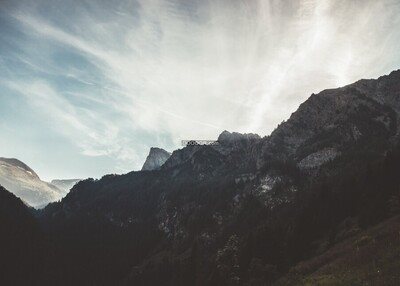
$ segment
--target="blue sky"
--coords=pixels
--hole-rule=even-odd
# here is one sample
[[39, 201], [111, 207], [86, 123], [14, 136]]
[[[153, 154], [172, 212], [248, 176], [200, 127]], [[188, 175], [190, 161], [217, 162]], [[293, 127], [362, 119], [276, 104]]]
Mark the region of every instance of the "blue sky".
[[215, 139], [224, 130], [259, 133], [267, 136], [281, 121], [286, 119], [313, 92], [344, 85], [361, 78], [373, 78], [400, 68], [400, 1], [389, 0], [319, 1], [206, 0], [68, 1], [14, 1], [0, 1], [0, 156], [17, 158], [27, 163], [44, 179], [99, 177], [108, 173], [122, 173], [140, 169], [151, 146], [160, 147], [171, 151], [180, 147], [181, 139]]

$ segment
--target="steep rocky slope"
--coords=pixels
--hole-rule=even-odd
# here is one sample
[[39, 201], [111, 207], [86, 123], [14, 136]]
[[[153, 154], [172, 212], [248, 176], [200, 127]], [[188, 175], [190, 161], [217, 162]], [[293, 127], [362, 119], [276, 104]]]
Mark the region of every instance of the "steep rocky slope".
[[0, 158], [0, 184], [14, 194], [31, 206], [36, 208], [44, 206], [50, 202], [59, 200], [63, 195], [63, 191], [49, 183], [42, 181], [36, 173], [32, 169], [22, 162], [16, 159]]
[[[337, 89], [326, 90], [318, 94], [314, 94], [306, 101], [292, 115], [288, 121], [282, 123], [265, 142], [263, 148], [263, 155], [274, 155], [278, 152], [284, 157], [289, 157], [299, 162], [311, 155], [324, 161], [324, 157], [331, 159], [359, 141], [373, 138], [374, 142], [370, 144], [372, 148], [382, 148], [381, 144], [389, 144], [396, 138], [399, 130], [398, 123], [400, 100], [399, 91], [400, 71], [394, 71], [390, 75], [381, 77], [376, 80], [361, 80], [353, 84]], [[373, 146], [376, 142], [379, 145]]]
[[68, 274], [64, 283], [109, 284], [122, 283], [138, 285], [270, 285], [298, 262], [325, 252], [336, 244], [342, 234], [341, 225], [347, 220], [352, 220], [357, 228], [367, 228], [393, 215], [390, 207], [392, 199], [398, 197], [400, 158], [398, 132], [400, 72], [397, 71], [376, 80], [363, 80], [342, 88], [327, 90], [312, 96], [268, 137], [223, 132], [218, 140], [220, 144], [211, 146], [189, 146], [173, 152], [160, 169], [144, 172], [132, 172], [122, 176], [108, 175], [99, 180], [80, 181], [61, 202], [49, 205], [42, 213], [40, 219], [42, 224], [55, 241]]

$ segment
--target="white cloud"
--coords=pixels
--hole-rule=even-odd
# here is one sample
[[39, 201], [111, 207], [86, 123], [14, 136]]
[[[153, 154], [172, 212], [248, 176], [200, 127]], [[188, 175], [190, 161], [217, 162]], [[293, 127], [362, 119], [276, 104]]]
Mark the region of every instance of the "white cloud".
[[50, 128], [49, 132], [55, 131], [63, 134], [81, 149], [83, 155], [90, 156], [114, 156], [121, 160], [128, 160], [131, 162], [137, 160], [138, 158], [133, 146], [129, 147], [128, 142], [123, 138], [119, 138], [119, 128], [117, 124], [112, 124], [112, 122], [93, 111], [76, 107], [63, 96], [55, 91], [48, 83], [37, 80], [32, 82], [13, 81], [11, 82], [3, 82], [7, 87], [14, 90], [23, 95], [38, 112], [39, 116], [44, 116], [48, 122], [43, 128]]
[[[122, 162], [133, 160], [142, 161], [146, 154], [141, 154], [146, 145], [168, 144], [159, 134], [168, 135], [176, 148], [182, 138], [213, 139], [224, 129], [267, 134], [280, 122], [285, 119], [313, 92], [349, 83], [363, 77], [374, 77], [387, 72], [400, 62], [397, 56], [400, 41], [398, 1], [329, 1], [325, 0], [281, 1], [182, 1], [140, 0], [138, 5], [131, 5], [131, 1], [119, 1], [114, 10], [91, 3], [89, 9], [81, 8], [77, 14], [56, 18], [44, 17], [35, 6], [20, 7], [11, 13], [32, 44], [39, 42], [51, 51], [63, 47], [83, 57], [96, 68], [96, 74], [91, 70], [65, 70], [64, 76], [85, 85], [84, 91], [64, 91], [45, 79], [33, 79], [30, 84], [24, 84], [21, 92], [36, 99], [32, 103], [50, 107], [48, 116], [65, 124], [67, 136], [77, 138], [84, 154], [90, 156], [119, 156]], [[76, 98], [102, 105], [102, 109], [77, 107]], [[26, 64], [37, 69], [42, 69], [33, 59], [22, 58]], [[63, 68], [52, 62], [52, 72], [63, 75]], [[141, 137], [143, 133], [149, 134], [155, 142]], [[64, 98], [67, 93], [76, 99], [69, 101]], [[37, 7], [43, 7], [47, 1], [40, 1]]]

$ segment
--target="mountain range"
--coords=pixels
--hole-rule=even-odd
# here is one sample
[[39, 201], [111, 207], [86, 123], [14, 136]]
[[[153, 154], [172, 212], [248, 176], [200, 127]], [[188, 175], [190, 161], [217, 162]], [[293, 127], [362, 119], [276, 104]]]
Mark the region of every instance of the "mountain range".
[[37, 173], [27, 165], [18, 159], [12, 158], [0, 158], [0, 185], [20, 198], [28, 205], [35, 208], [41, 208], [47, 205], [48, 203], [60, 200], [62, 198], [67, 194], [74, 184], [80, 181], [76, 179], [70, 180], [54, 180], [50, 183], [41, 180]]
[[1, 185], [22, 199], [29, 205], [33, 207], [38, 208], [45, 206], [48, 203], [61, 199], [66, 193], [52, 184], [42, 181], [36, 173], [28, 166], [24, 163], [16, 159], [10, 158], [0, 158], [0, 185]]
[[399, 140], [400, 90], [400, 70], [374, 80], [362, 80], [350, 85], [313, 94], [285, 121], [267, 137], [223, 131], [218, 138], [218, 144], [187, 146], [170, 154], [160, 149], [152, 149], [142, 170], [122, 175], [107, 175], [98, 180], [90, 179], [79, 181], [61, 201], [52, 203], [42, 210], [34, 212], [36, 220], [49, 242], [50, 262], [48, 272], [55, 273], [51, 278], [53, 284], [66, 285], [398, 285], [400, 281], [398, 270], [400, 263], [399, 233], [400, 195], [400, 144]]

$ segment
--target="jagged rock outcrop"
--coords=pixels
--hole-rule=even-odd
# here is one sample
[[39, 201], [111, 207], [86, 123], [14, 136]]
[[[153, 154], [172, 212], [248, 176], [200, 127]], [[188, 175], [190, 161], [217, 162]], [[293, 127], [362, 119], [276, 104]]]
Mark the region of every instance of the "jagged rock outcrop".
[[65, 193], [52, 184], [42, 181], [36, 173], [28, 166], [24, 163], [14, 158], [0, 158], [0, 184], [32, 207], [39, 208], [44, 206], [49, 203], [61, 199], [64, 194]]
[[176, 150], [172, 153], [171, 157], [167, 160], [163, 166], [163, 169], [167, 169], [175, 167], [186, 163], [192, 161], [193, 156], [199, 151], [204, 149], [208, 149], [212, 148], [222, 155], [226, 157], [227, 160], [235, 160], [238, 158], [236, 156], [232, 157], [229, 156], [233, 151], [238, 150], [246, 150], [246, 152], [251, 152], [250, 148], [255, 145], [256, 142], [260, 142], [262, 138], [256, 134], [243, 134], [235, 132], [230, 132], [225, 130], [218, 136], [217, 144], [205, 145], [190, 145], [178, 150]]
[[236, 142], [243, 141], [257, 140], [262, 138], [257, 134], [249, 133], [242, 134], [237, 132], [230, 132], [225, 130], [219, 135], [218, 140], [219, 143], [227, 145], [232, 144]]
[[163, 169], [168, 169], [181, 165], [192, 158], [193, 154], [194, 154], [199, 150], [203, 147], [202, 146], [196, 145], [192, 146], [188, 146], [184, 148], [177, 150], [173, 151], [170, 157], [163, 165]]
[[171, 154], [165, 150], [160, 148], [152, 147], [150, 151], [142, 168], [142, 171], [146, 171], [155, 170], [159, 169], [169, 158]]

